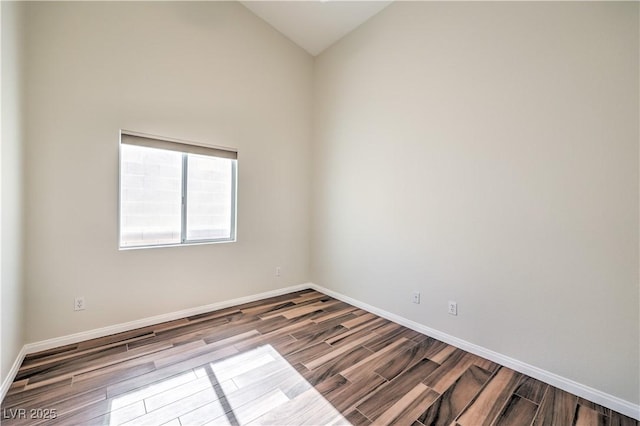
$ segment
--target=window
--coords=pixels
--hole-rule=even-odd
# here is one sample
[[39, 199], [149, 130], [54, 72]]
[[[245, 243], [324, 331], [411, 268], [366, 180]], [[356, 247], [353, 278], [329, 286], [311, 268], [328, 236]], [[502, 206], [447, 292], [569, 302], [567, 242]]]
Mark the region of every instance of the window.
[[231, 241], [235, 240], [236, 175], [237, 152], [229, 149], [216, 148], [131, 133], [122, 132], [120, 150], [120, 248], [126, 248]]

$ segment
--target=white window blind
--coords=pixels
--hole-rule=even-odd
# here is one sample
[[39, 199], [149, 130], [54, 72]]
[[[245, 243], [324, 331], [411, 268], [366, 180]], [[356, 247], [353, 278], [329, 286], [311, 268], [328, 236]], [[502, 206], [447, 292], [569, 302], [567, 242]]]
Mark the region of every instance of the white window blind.
[[140, 146], [185, 153], [197, 154], [201, 155], [232, 159], [237, 159], [237, 151], [230, 148], [223, 148], [205, 145], [192, 142], [186, 142], [168, 138], [163, 138], [147, 135], [121, 132], [121, 143], [123, 144]]

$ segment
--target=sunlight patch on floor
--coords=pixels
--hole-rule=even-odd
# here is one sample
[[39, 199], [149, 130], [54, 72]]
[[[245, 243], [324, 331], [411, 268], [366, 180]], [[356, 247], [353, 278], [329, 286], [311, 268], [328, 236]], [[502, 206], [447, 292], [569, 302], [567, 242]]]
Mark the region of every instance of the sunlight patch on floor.
[[256, 424], [349, 424], [342, 415], [292, 366], [270, 345], [265, 345], [172, 377], [135, 391], [113, 398], [108, 424], [112, 426], [123, 424], [128, 425], [157, 425], [178, 420], [184, 425], [233, 425]]

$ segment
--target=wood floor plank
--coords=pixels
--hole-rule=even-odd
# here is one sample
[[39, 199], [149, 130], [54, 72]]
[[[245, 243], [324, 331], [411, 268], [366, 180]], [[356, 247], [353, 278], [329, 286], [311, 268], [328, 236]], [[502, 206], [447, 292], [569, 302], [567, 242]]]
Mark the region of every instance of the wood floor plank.
[[231, 414], [227, 415], [227, 413], [235, 412], [246, 404], [251, 404], [260, 399], [264, 400], [265, 396], [275, 392], [278, 396], [283, 395], [289, 400], [286, 392], [287, 388], [294, 386], [300, 382], [300, 378], [289, 374], [285, 376], [272, 377], [252, 387], [242, 389], [221, 395], [221, 398], [204, 405], [180, 416], [180, 420], [182, 424], [189, 425], [203, 424], [215, 421], [219, 422], [229, 418]]
[[350, 314], [358, 308], [356, 308], [348, 305], [342, 309], [326, 314], [319, 315], [311, 320], [315, 323], [319, 324], [335, 318], [341, 317]]
[[119, 406], [124, 406], [139, 401], [144, 401], [144, 399], [154, 396], [186, 384], [193, 382], [199, 378], [192, 369], [185, 372], [152, 382], [145, 380], [146, 385], [131, 389], [126, 392], [117, 392], [111, 387], [107, 387], [107, 395], [110, 400], [117, 400]]
[[338, 301], [333, 301], [329, 302], [319, 302], [308, 305], [297, 307], [299, 308], [288, 310], [281, 315], [288, 319], [293, 319], [311, 313], [322, 311], [330, 307], [339, 303]]
[[425, 379], [424, 383], [437, 392], [441, 394], [445, 392], [449, 387], [455, 383], [458, 379], [473, 363], [473, 358], [469, 356], [469, 354], [457, 348], [430, 376]]
[[111, 373], [74, 383], [70, 382], [67, 385], [53, 388], [42, 394], [38, 394], [38, 397], [20, 401], [19, 405], [23, 408], [51, 406], [54, 407], [62, 402], [74, 397], [99, 389], [106, 387], [110, 384], [146, 373], [154, 370], [153, 363], [147, 363], [121, 370], [115, 375]]
[[333, 424], [333, 426], [343, 425], [347, 423], [354, 426], [369, 426], [372, 422], [365, 416], [356, 409], [353, 409], [344, 416], [344, 420], [341, 419]]
[[254, 304], [253, 306], [245, 307], [239, 307], [242, 313], [249, 316], [257, 316], [266, 315], [275, 311], [282, 309], [295, 307], [297, 305], [290, 299], [268, 303], [262, 305], [258, 304]]
[[[47, 422], [47, 426], [60, 425], [118, 425], [140, 417], [146, 413], [145, 406], [143, 401], [139, 401], [123, 407], [114, 409], [110, 405], [110, 400], [105, 400], [100, 402], [100, 409], [96, 409], [96, 405], [93, 405], [68, 416], [61, 416], [52, 422]], [[105, 413], [96, 416], [98, 412]]]
[[243, 405], [236, 409], [226, 412], [223, 419], [217, 418], [206, 424], [216, 425], [220, 424], [220, 420], [224, 420], [228, 419], [231, 424], [249, 424], [263, 415], [289, 401], [285, 394], [280, 389], [276, 389], [255, 400], [250, 404]]
[[180, 350], [180, 347], [174, 348], [176, 350], [168, 352], [154, 361], [155, 366], [159, 369], [169, 365], [176, 364], [183, 366], [183, 367], [192, 366], [191, 368], [229, 356], [237, 354], [238, 352], [233, 345], [223, 347], [218, 349], [210, 349], [208, 346], [204, 345], [191, 350], [187, 353]]
[[311, 319], [306, 319], [298, 321], [292, 322], [284, 317], [275, 317], [273, 321], [263, 321], [255, 325], [254, 330], [258, 331], [263, 336], [273, 336], [287, 334], [292, 334], [301, 329], [305, 329], [306, 330], [312, 321]]
[[[158, 340], [168, 340], [185, 334], [189, 334], [200, 331], [209, 330], [227, 325], [233, 321], [239, 321], [242, 317], [243, 314], [238, 310], [234, 310], [224, 315], [216, 315], [212, 317], [201, 318], [192, 321], [188, 321], [184, 324], [176, 324], [169, 326], [165, 326], [160, 329], [155, 331], [156, 336], [154, 338]], [[253, 317], [245, 317], [249, 320], [253, 320]]]
[[270, 410], [250, 424], [259, 425], [272, 425], [281, 423], [282, 419], [286, 419], [287, 424], [298, 425], [308, 424], [319, 425], [327, 424], [333, 419], [340, 415], [340, 414], [327, 400], [320, 395], [316, 389], [311, 388], [294, 398], [281, 404], [277, 407]]
[[326, 329], [321, 332], [318, 332], [301, 339], [295, 339], [295, 340], [283, 343], [274, 343], [272, 346], [285, 356], [290, 356], [311, 346], [321, 343], [333, 348], [333, 347], [326, 342], [326, 339], [340, 333], [345, 329], [340, 326], [334, 326], [334, 327]]
[[[236, 317], [237, 316], [242, 316], [242, 311], [238, 306], [225, 308], [219, 310], [207, 312], [190, 316], [186, 318], [189, 324], [193, 324], [216, 319]], [[165, 330], [170, 329], [165, 324], [160, 327]], [[154, 329], [154, 331], [161, 331], [158, 329]], [[171, 329], [176, 328], [172, 326]]]
[[520, 396], [529, 400], [536, 404], [540, 404], [543, 396], [548, 386], [548, 385], [540, 381], [530, 377], [525, 377], [521, 383], [518, 386], [515, 392], [516, 395]]
[[327, 296], [319, 292], [315, 291], [311, 291], [307, 293], [290, 299], [293, 303], [298, 304], [305, 302], [313, 301], [318, 300], [324, 298], [328, 297]]
[[439, 350], [431, 355], [427, 355], [426, 358], [431, 360], [439, 364], [442, 364], [454, 353], [459, 350], [453, 346], [444, 343], [444, 346], [439, 347]]
[[[255, 317], [245, 316], [241, 313], [235, 313], [230, 316], [226, 316], [218, 318], [205, 320], [194, 322], [190, 322], [182, 326], [156, 332], [155, 340], [167, 341], [187, 335], [192, 335], [201, 332], [206, 332], [216, 330], [220, 331], [221, 338], [226, 337], [237, 332], [242, 332], [252, 328], [258, 321]], [[241, 331], [238, 329], [242, 324], [246, 327]]]
[[399, 374], [424, 358], [428, 358], [428, 356], [433, 350], [435, 346], [443, 346], [447, 345], [434, 339], [429, 338], [420, 343], [403, 350], [402, 352], [385, 363], [375, 368], [375, 372], [379, 374], [387, 380], [391, 380]]
[[578, 404], [581, 405], [585, 406], [602, 414], [608, 417], [611, 416], [611, 409], [599, 405], [580, 397], [578, 397]]
[[365, 399], [374, 394], [384, 385], [388, 383], [385, 379], [374, 373], [370, 373], [367, 377], [364, 377], [357, 382], [349, 383], [345, 386], [340, 387], [333, 391], [323, 394], [339, 411], [343, 412], [354, 408]]
[[[102, 388], [79, 395], [56, 404], [55, 407], [57, 416], [64, 416], [77, 411], [89, 405], [106, 399], [106, 388]], [[24, 419], [24, 422], [19, 422], [16, 424], [24, 424], [35, 425], [48, 422], [48, 419], [35, 420], [27, 418], [29, 419]], [[44, 408], [36, 405], [27, 408], [27, 412], [29, 412], [33, 409]]]
[[[176, 333], [169, 338], [162, 335], [143, 341], [134, 343], [129, 345], [129, 349], [144, 345], [151, 341], [164, 341], [172, 343], [175, 347], [195, 342], [199, 342], [209, 344], [223, 345], [230, 341], [239, 341], [250, 336], [256, 336], [260, 334], [257, 330], [253, 329], [250, 325], [245, 325], [242, 330], [238, 329], [234, 329], [234, 335], [228, 332], [223, 335], [218, 328], [214, 327], [210, 328], [202, 328], [186, 333]], [[264, 325], [268, 325], [266, 321]], [[228, 326], [230, 331], [231, 326]]]
[[535, 426], [544, 425], [567, 424], [572, 424], [574, 419], [577, 403], [577, 397], [559, 389], [549, 386], [544, 394], [537, 413], [532, 424]]
[[356, 318], [343, 322], [344, 323], [340, 324], [349, 329], [351, 329], [357, 326], [367, 322], [370, 321], [377, 319], [377, 316], [373, 314], [369, 313], [364, 313], [366, 314], [361, 315]]
[[344, 333], [347, 329], [339, 324], [342, 322], [356, 317], [351, 313], [319, 323], [313, 322], [313, 317], [308, 320], [314, 324], [290, 333], [291, 336], [298, 340], [305, 340], [312, 337], [325, 336], [324, 341], [330, 337], [325, 334], [329, 330], [338, 330], [333, 335]]
[[214, 386], [218, 386], [222, 389], [231, 390], [236, 389], [231, 381], [227, 384], [213, 384], [211, 379], [209, 376], [205, 376], [167, 390], [142, 399], [147, 412], [153, 411], [170, 404], [174, 403], [201, 391], [214, 388]]
[[311, 344], [319, 342], [324, 342], [333, 346], [337, 346], [338, 345], [329, 343], [329, 340], [333, 337], [343, 334], [347, 329], [333, 321], [329, 321], [320, 325], [311, 326], [307, 332], [292, 333], [291, 335], [299, 341], [307, 344]]
[[440, 397], [416, 419], [425, 425], [436, 426], [444, 426], [449, 425], [456, 419], [479, 392], [489, 379], [491, 377], [491, 373], [474, 365], [471, 365]]
[[574, 423], [575, 426], [606, 426], [609, 422], [608, 417], [603, 414], [584, 405], [578, 404], [575, 418]]
[[420, 383], [440, 366], [429, 360], [423, 359], [412, 367], [401, 374], [384, 386], [380, 387], [379, 389], [356, 407], [361, 412], [370, 419], [374, 420], [388, 409], [404, 395]]
[[244, 372], [235, 376], [232, 380], [238, 388], [248, 387], [262, 379], [262, 378], [270, 376], [283, 370], [288, 369], [291, 371], [291, 366], [285, 362], [281, 362], [278, 358], [276, 360]]
[[468, 353], [468, 356], [471, 360], [472, 364], [492, 373], [496, 373], [501, 366], [494, 362], [476, 355], [474, 354]]
[[139, 388], [144, 387], [157, 382], [166, 380], [184, 373], [191, 373], [193, 368], [200, 367], [214, 361], [236, 354], [238, 352], [232, 347], [225, 347], [218, 350], [179, 362], [166, 365], [151, 372], [107, 386], [107, 392], [108, 396], [115, 396], [129, 392]]
[[494, 424], [497, 426], [511, 426], [530, 425], [537, 411], [538, 405], [520, 396], [514, 394], [511, 398]]
[[637, 426], [640, 422], [616, 412], [612, 411], [609, 420], [608, 426]]
[[278, 316], [282, 316], [288, 319], [296, 318], [306, 314], [314, 312], [321, 311], [324, 306], [322, 300], [318, 300], [310, 303], [304, 303], [297, 304], [290, 302], [287, 306], [277, 309], [269, 311], [266, 313], [259, 315], [259, 318], [263, 319], [267, 319]]
[[415, 387], [405, 394], [396, 402], [373, 421], [373, 425], [411, 424], [416, 420], [420, 413], [424, 411], [425, 407], [429, 407], [440, 395], [422, 383], [418, 383]]
[[439, 397], [438, 393], [430, 389], [429, 390], [411, 403], [402, 413], [393, 420], [392, 425], [410, 425], [417, 421], [416, 418], [428, 407], [432, 406], [435, 401]]
[[[336, 374], [325, 379], [314, 386], [320, 393], [326, 397], [328, 395], [337, 393], [341, 389], [351, 384], [348, 380], [339, 374]], [[293, 367], [298, 371], [304, 370], [308, 372], [305, 367], [300, 364], [298, 364]]]
[[27, 363], [33, 360], [40, 359], [40, 358], [50, 356], [67, 352], [71, 352], [78, 349], [78, 343], [73, 343], [75, 344], [71, 344], [49, 349], [25, 355], [25, 359], [24, 359], [23, 363]]
[[101, 362], [105, 359], [105, 355], [108, 356], [126, 352], [126, 346], [118, 346], [106, 350], [102, 352], [98, 352], [90, 354], [78, 359], [66, 359], [60, 362], [54, 367], [50, 365], [41, 366], [33, 368], [25, 368], [17, 371], [16, 380], [28, 379], [27, 387], [36, 383], [46, 381], [54, 377], [58, 377], [63, 373], [73, 372], [78, 368], [85, 366], [90, 365], [92, 361]]
[[374, 351], [378, 351], [397, 339], [403, 337], [410, 339], [420, 334], [416, 332], [394, 323], [393, 323], [380, 327], [372, 332], [379, 335], [366, 343], [366, 347]]
[[[639, 426], [635, 420], [474, 355], [316, 291], [308, 289], [200, 314], [27, 355], [1, 405], [3, 426], [35, 424], [68, 425], [145, 424], [177, 426], [207, 424], [350, 424], [462, 425], [575, 425]], [[18, 410], [56, 408], [58, 416], [55, 420], [17, 418]]]
[[358, 339], [345, 345], [335, 348], [329, 352], [325, 354], [313, 359], [311, 361], [304, 363], [303, 361], [303, 365], [310, 370], [312, 370], [331, 360], [335, 359], [337, 357], [348, 353], [370, 339], [370, 335], [365, 335]]
[[62, 362], [60, 367], [54, 370], [43, 372], [29, 378], [29, 382], [25, 388], [27, 390], [45, 385], [51, 383], [82, 375], [83, 378], [89, 378], [95, 375], [102, 375], [109, 371], [116, 372], [125, 368], [146, 363], [149, 359], [153, 358], [153, 354], [172, 347], [172, 345], [164, 342], [160, 342], [154, 345], [129, 351], [120, 351], [120, 347], [111, 349], [118, 349], [118, 351], [107, 356], [98, 356], [101, 354], [93, 354], [86, 357], [88, 359], [80, 359], [72, 361], [66, 360]]
[[[191, 370], [189, 374], [185, 374], [134, 391], [126, 394], [108, 398], [89, 405], [75, 412], [60, 416], [56, 420], [53, 424], [69, 425], [102, 424], [121, 423], [128, 421], [145, 414], [145, 400], [164, 393], [170, 393], [174, 390], [194, 383], [198, 378]], [[224, 389], [228, 390], [233, 388], [227, 384]], [[142, 404], [142, 413], [139, 409], [139, 404]]]
[[522, 377], [521, 374], [503, 366], [489, 381], [479, 394], [478, 396], [456, 420], [457, 423], [463, 426], [479, 426], [490, 425], [495, 421], [505, 405], [515, 390]]
[[219, 400], [219, 396], [211, 387], [198, 392], [155, 410], [148, 412], [141, 416], [122, 424], [129, 426], [144, 424], [160, 424], [164, 422], [168, 419], [179, 417], [205, 405]]
[[28, 379], [24, 379], [20, 380], [15, 380], [10, 386], [7, 392], [7, 394], [11, 395], [10, 394], [23, 391], [25, 387], [28, 382]]
[[147, 372], [154, 370], [156, 368], [153, 360], [157, 351], [152, 351], [148, 353], [140, 354], [136, 357], [125, 359], [119, 362], [114, 359], [114, 363], [86, 371], [80, 370], [72, 376], [72, 385], [77, 387], [81, 382], [90, 381], [95, 378], [97, 381], [112, 382], [116, 381], [123, 376], [129, 375], [132, 371], [138, 374], [142, 374], [142, 371]]
[[[29, 362], [24, 362], [18, 371], [23, 372], [33, 371], [38, 367], [48, 366], [58, 364], [62, 361], [81, 358], [85, 359], [87, 355], [99, 352], [104, 352], [104, 350], [120, 346], [124, 346], [136, 341], [145, 340], [155, 335], [152, 333], [147, 333], [142, 336], [132, 338], [124, 341], [119, 341], [111, 343], [107, 343], [102, 346], [92, 347], [85, 349], [68, 352], [49, 357], [36, 359]], [[126, 350], [126, 347], [121, 350]]]
[[[317, 343], [310, 346], [307, 346], [300, 350], [287, 354], [287, 359], [293, 364], [303, 363], [309, 362], [333, 351], [335, 349], [329, 345], [325, 342], [322, 341]], [[305, 367], [310, 370], [306, 365]]]
[[287, 345], [296, 342], [295, 338], [287, 334], [282, 335], [261, 335], [254, 337], [246, 339], [240, 342], [234, 343], [233, 347], [239, 352], [243, 352], [249, 350], [254, 349], [258, 347], [268, 345], [274, 347], [279, 347]]
[[150, 372], [123, 380], [116, 383], [112, 383], [107, 386], [107, 393], [108, 397], [113, 397], [136, 392], [142, 388], [146, 389], [155, 387], [160, 383], [166, 383], [174, 380], [190, 380], [194, 378], [194, 372], [189, 368], [175, 368], [175, 364], [161, 369], [156, 369]]
[[[271, 309], [274, 303], [278, 303], [282, 304], [287, 303], [293, 303], [292, 301], [309, 294], [320, 294], [324, 297], [328, 296], [311, 289], [307, 289], [301, 291], [284, 294], [260, 300], [253, 301], [236, 306], [237, 309], [244, 311], [254, 308], [259, 309]], [[253, 312], [252, 315], [256, 316], [260, 314], [260, 312]]]
[[[261, 381], [255, 386], [240, 389], [236, 392], [226, 393], [225, 398], [228, 403], [228, 408], [230, 408], [236, 413], [239, 408], [245, 405], [254, 405], [263, 399], [271, 393], [276, 392], [280, 395], [284, 395], [287, 399], [282, 401], [283, 403], [296, 398], [300, 395], [312, 388], [305, 380], [289, 371], [284, 370], [277, 373]], [[277, 404], [259, 412], [258, 417], [277, 407]]]
[[25, 404], [34, 399], [43, 399], [52, 392], [54, 392], [58, 389], [70, 387], [73, 379], [72, 377], [62, 381], [51, 383], [51, 384], [28, 390], [24, 388], [19, 392], [6, 395], [2, 403], [2, 408], [13, 408]]
[[351, 330], [348, 329], [341, 326], [342, 328], [339, 333], [324, 340], [327, 342], [327, 343], [335, 347], [343, 346], [359, 340], [363, 337], [370, 338], [373, 333], [365, 324], [361, 327], [357, 327]]
[[202, 338], [204, 342], [211, 350], [234, 344], [244, 342], [242, 341], [255, 337], [262, 335], [256, 330], [252, 329], [247, 331], [230, 336], [225, 338], [220, 338], [220, 336], [214, 336]]
[[372, 352], [369, 348], [365, 348], [371, 352], [369, 356], [343, 370], [341, 374], [345, 377], [353, 382], [358, 380], [364, 374], [368, 374], [369, 371], [375, 371], [382, 366], [388, 363], [392, 359], [400, 355], [408, 341], [406, 338], [400, 338], [377, 352]]
[[349, 338], [352, 338], [356, 335], [360, 336], [367, 333], [371, 332], [375, 332], [376, 329], [384, 325], [385, 321], [381, 318], [377, 318], [377, 319], [364, 323], [352, 328], [345, 331], [338, 335], [326, 339], [326, 342], [332, 345], [336, 345], [340, 344]]
[[325, 380], [356, 364], [370, 356], [373, 353], [367, 348], [361, 346], [354, 349], [354, 350], [345, 355], [328, 362], [312, 371], [310, 371], [305, 367], [301, 373], [313, 386]]

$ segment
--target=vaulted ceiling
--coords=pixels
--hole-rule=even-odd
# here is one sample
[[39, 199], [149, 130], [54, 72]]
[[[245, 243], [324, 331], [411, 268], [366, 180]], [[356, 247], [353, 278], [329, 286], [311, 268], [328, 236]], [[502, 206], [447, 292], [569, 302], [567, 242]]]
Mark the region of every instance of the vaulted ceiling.
[[356, 28], [390, 4], [393, 1], [321, 1], [317, 0], [303, 1], [241, 1], [241, 3], [288, 38], [303, 48], [312, 55], [315, 56]]

